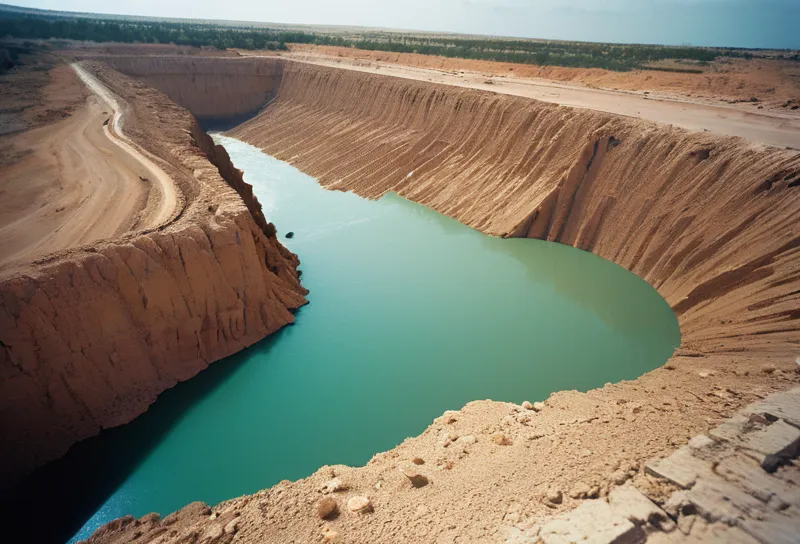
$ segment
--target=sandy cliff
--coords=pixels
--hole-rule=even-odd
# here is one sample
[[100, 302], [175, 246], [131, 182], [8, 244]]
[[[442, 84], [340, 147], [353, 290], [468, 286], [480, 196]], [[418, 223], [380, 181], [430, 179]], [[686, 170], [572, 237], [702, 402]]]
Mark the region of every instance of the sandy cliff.
[[281, 81], [283, 61], [276, 59], [225, 59], [229, 62], [218, 62], [222, 59], [198, 57], [164, 56], [143, 57], [131, 56], [102, 56], [98, 58], [123, 73], [136, 78], [164, 93], [176, 103], [192, 112], [194, 116], [204, 122], [243, 116], [242, 120], [257, 113], [274, 95]]
[[281, 246], [252, 192], [223, 150], [216, 147], [188, 112], [176, 107], [164, 95], [97, 65], [93, 67], [99, 78], [126, 101], [125, 132], [146, 151], [157, 157], [181, 189], [182, 206], [177, 219], [159, 228], [49, 256], [20, 273], [4, 279], [0, 286], [0, 435], [3, 460], [0, 471], [0, 484], [10, 484], [38, 465], [62, 455], [70, 445], [105, 428], [126, 423], [147, 409], [157, 395], [177, 382], [188, 379], [214, 361], [238, 351], [293, 321], [291, 310], [305, 303], [306, 290], [299, 285], [296, 256]]
[[709, 352], [749, 346], [766, 349], [798, 339], [800, 297], [796, 291], [800, 264], [800, 234], [793, 222], [800, 202], [800, 154], [731, 139], [590, 111], [572, 109], [504, 95], [329, 68], [288, 63], [276, 101], [260, 115], [231, 133], [315, 176], [329, 189], [350, 190], [373, 199], [390, 190], [437, 210], [491, 235], [541, 238], [580, 247], [622, 265], [654, 285], [679, 315], [685, 346]]

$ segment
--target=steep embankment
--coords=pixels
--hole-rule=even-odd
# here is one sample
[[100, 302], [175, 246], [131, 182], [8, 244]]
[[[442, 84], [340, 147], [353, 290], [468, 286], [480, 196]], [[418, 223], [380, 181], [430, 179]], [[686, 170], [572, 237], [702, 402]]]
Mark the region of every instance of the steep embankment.
[[435, 209], [491, 235], [541, 238], [580, 247], [620, 264], [654, 285], [679, 315], [686, 346], [705, 351], [725, 351], [740, 345], [767, 347], [797, 338], [798, 274], [800, 267], [800, 235], [793, 222], [800, 200], [800, 157], [797, 153], [585, 110], [576, 110], [513, 97], [307, 65], [288, 64], [277, 100], [262, 114], [231, 133], [317, 177], [329, 189], [351, 190], [373, 199], [390, 190]]
[[293, 321], [292, 310], [305, 303], [306, 290], [299, 285], [298, 259], [276, 240], [274, 228], [265, 220], [259, 204], [223, 149], [217, 148], [188, 112], [175, 106], [166, 96], [98, 65], [88, 68], [125, 102], [124, 133], [174, 179], [181, 192], [179, 218], [162, 227], [48, 256], [24, 274], [6, 278], [0, 285], [0, 438], [2, 453], [0, 485], [9, 485], [40, 464], [62, 455], [73, 443], [107, 428], [126, 423], [147, 409], [157, 395], [177, 382], [192, 377], [210, 363], [238, 351]]
[[211, 122], [233, 118], [241, 118], [240, 122], [255, 114], [274, 96], [282, 78], [283, 61], [278, 59], [227, 59], [223, 62], [214, 58], [170, 56], [157, 57], [110, 56], [99, 59], [121, 72], [136, 78], [164, 93], [175, 102], [187, 109], [202, 122]]

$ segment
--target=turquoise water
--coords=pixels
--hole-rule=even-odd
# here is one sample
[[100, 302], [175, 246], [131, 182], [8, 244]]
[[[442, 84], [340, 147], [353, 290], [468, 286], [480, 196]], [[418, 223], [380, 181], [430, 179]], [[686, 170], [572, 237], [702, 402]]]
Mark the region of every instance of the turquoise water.
[[[266, 217], [294, 238], [281, 240], [301, 258], [304, 285], [310, 289], [310, 304], [298, 311], [296, 324], [165, 394], [145, 416], [116, 432], [145, 437], [152, 422], [169, 414], [170, 423], [76, 536], [84, 539], [104, 522], [126, 514], [167, 513], [196, 500], [213, 503], [268, 487], [284, 479], [299, 479], [327, 464], [363, 465], [372, 456], [418, 434], [446, 409], [458, 409], [471, 400], [537, 401], [560, 389], [586, 390], [614, 381], [634, 378], [664, 363], [681, 340], [676, 317], [656, 291], [639, 278], [611, 262], [567, 246], [532, 240], [492, 238], [392, 193], [374, 203], [349, 193], [324, 191], [314, 179], [240, 141], [218, 136], [263, 204]], [[191, 390], [204, 382], [202, 394]]]

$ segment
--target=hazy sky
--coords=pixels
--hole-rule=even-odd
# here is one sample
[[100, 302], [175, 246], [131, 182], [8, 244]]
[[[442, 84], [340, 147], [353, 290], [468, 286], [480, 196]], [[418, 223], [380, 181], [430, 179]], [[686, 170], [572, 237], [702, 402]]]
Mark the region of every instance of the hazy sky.
[[338, 25], [355, 25], [574, 40], [783, 48], [800, 48], [800, 0], [379, 0], [137, 0], [133, 2], [110, 2], [106, 0], [1, 0], [19, 5], [60, 10], [159, 16]]

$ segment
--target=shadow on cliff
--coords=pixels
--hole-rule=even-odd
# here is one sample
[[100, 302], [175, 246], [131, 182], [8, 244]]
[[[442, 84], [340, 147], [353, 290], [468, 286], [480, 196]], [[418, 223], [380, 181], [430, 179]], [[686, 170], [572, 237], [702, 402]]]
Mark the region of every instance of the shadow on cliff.
[[149, 410], [127, 425], [103, 431], [98, 435], [74, 445], [64, 457], [41, 468], [22, 481], [20, 485], [0, 497], [0, 519], [4, 527], [11, 531], [9, 542], [55, 543], [62, 544], [72, 538], [159, 444], [195, 403], [227, 381], [253, 352], [267, 353], [285, 332], [284, 328], [266, 339], [230, 357], [215, 363], [193, 378], [161, 394]]

